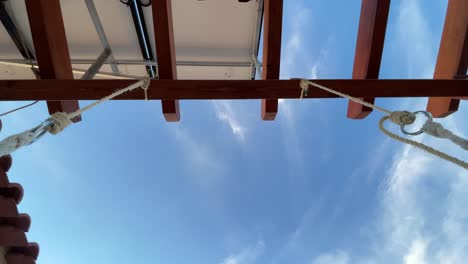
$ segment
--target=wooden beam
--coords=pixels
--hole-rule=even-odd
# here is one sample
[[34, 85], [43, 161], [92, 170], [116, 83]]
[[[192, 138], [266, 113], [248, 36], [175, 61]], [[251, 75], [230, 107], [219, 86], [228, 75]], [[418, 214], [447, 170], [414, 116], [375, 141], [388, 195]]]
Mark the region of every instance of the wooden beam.
[[[281, 48], [282, 28], [283, 6], [283, 0], [264, 0], [264, 23], [263, 56], [262, 79], [265, 80], [275, 80], [279, 79], [280, 69]], [[275, 120], [278, 110], [278, 100], [279, 99], [272, 97], [262, 100], [262, 110], [261, 115], [263, 120]]]
[[[149, 99], [158, 100], [197, 99], [228, 99], [299, 98], [301, 92], [299, 80], [152, 80], [148, 93]], [[0, 101], [37, 100], [98, 100], [137, 81], [135, 80], [0, 80]], [[359, 97], [426, 97], [430, 96], [449, 97], [468, 97], [468, 80], [312, 80], [315, 82], [352, 96]], [[305, 98], [337, 98], [335, 96], [312, 86]], [[124, 94], [117, 99], [121, 100], [144, 100], [144, 92], [139, 88], [133, 92]]]
[[[155, 38], [158, 67], [159, 79], [164, 80], [177, 80], [177, 75], [175, 51], [173, 27], [171, 0], [158, 0], [153, 2], [152, 6]], [[166, 121], [173, 122], [180, 121], [179, 102], [176, 100], [162, 100], [162, 110]]]
[[[32, 36], [37, 58], [41, 79], [49, 79], [72, 80], [73, 74], [64, 26], [60, 4], [60, 0], [26, 0], [26, 5]], [[79, 109], [78, 101], [47, 101], [49, 113], [62, 112], [70, 113]], [[72, 120], [76, 122], [81, 121], [81, 116]], [[69, 88], [65, 86], [61, 88], [65, 90]]]
[[[434, 79], [451, 79], [458, 75], [466, 75], [468, 64], [468, 0], [449, 0], [446, 14], [444, 27], [441, 40], [436, 64], [434, 74]], [[435, 117], [445, 117], [458, 110], [459, 103], [459, 99], [451, 98], [429, 98], [427, 109]]]
[[[353, 74], [353, 79], [378, 79], [379, 75], [382, 54], [384, 45], [386, 29], [390, 5], [390, 0], [362, 0], [361, 12], [357, 40], [354, 63]], [[372, 109], [349, 100], [348, 106], [347, 117], [353, 119], [362, 119], [369, 115], [372, 111]], [[371, 97], [361, 98], [365, 101], [373, 104], [375, 100]]]

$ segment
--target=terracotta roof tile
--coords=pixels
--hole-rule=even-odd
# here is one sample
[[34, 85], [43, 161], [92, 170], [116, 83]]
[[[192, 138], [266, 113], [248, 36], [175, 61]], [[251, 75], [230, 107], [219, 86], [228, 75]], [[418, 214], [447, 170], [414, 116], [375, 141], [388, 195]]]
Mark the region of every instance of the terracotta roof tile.
[[6, 264], [34, 264], [39, 254], [39, 245], [36, 243], [28, 243], [25, 233], [29, 230], [31, 223], [31, 219], [28, 214], [20, 214], [18, 211], [17, 206], [21, 201], [23, 197], [24, 191], [21, 185], [16, 183], [10, 183], [8, 177], [7, 173], [12, 164], [12, 159], [10, 155], [6, 156], [0, 157], [0, 247], [9, 248], [9, 250], [5, 255]]
[[12, 165], [12, 159], [11, 155], [6, 155], [1, 157], [0, 158], [0, 168], [1, 168], [6, 172], [8, 172]]
[[26, 256], [22, 254], [14, 253], [8, 253], [5, 255], [5, 259], [7, 263], [8, 264], [34, 264], [36, 263], [33, 257], [30, 256]]
[[39, 254], [39, 245], [36, 243], [29, 243], [27, 247], [11, 248], [8, 252], [8, 253], [21, 254], [23, 255], [32, 257], [33, 259], [37, 259], [37, 258]]
[[27, 247], [28, 243], [26, 237], [25, 232], [22, 230], [13, 226], [5, 225], [1, 225], [0, 228], [0, 246], [7, 247]]
[[23, 197], [24, 191], [21, 185], [17, 183], [10, 183], [5, 187], [0, 187], [0, 196], [1, 196], [14, 199], [17, 205], [18, 204], [21, 202], [21, 201]]

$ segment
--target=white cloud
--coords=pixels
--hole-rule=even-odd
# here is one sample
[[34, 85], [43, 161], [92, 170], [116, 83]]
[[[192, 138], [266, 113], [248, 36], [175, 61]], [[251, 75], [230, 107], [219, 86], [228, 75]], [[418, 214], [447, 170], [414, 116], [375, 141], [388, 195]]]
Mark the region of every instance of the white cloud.
[[332, 41], [332, 38], [329, 38], [325, 47], [321, 49], [316, 59], [314, 59], [314, 62], [311, 67], [310, 73], [308, 77], [308, 78], [313, 79], [318, 79], [320, 76], [320, 70], [326, 65], [327, 61], [329, 58], [329, 48], [327, 48], [331, 45]]
[[[374, 258], [383, 261], [391, 258], [394, 262], [415, 263], [465, 263], [468, 258], [468, 239], [464, 236], [468, 231], [468, 213], [464, 213], [468, 205], [468, 196], [465, 191], [468, 186], [468, 172], [436, 157], [410, 146], [405, 145], [396, 151], [388, 174], [386, 187], [382, 195], [382, 212], [376, 223], [378, 227], [377, 234], [382, 234], [375, 240], [375, 247], [380, 249]], [[398, 45], [403, 58], [407, 59], [408, 78], [431, 78], [438, 49], [430, 43], [439, 43], [431, 30], [423, 14], [421, 7], [421, 1], [415, 0], [401, 1], [396, 25]], [[428, 136], [419, 136], [414, 139], [458, 157], [467, 156], [464, 151], [446, 140], [434, 139]], [[460, 135], [467, 131], [462, 129], [459, 124], [463, 124], [464, 108], [457, 113], [440, 121], [445, 127]], [[422, 100], [412, 107], [424, 109], [426, 102]]]
[[337, 252], [323, 254], [319, 256], [312, 261], [312, 264], [346, 264], [350, 263], [350, 258], [346, 252], [342, 251], [335, 251]]
[[310, 19], [309, 19], [311, 12], [310, 10], [302, 5], [300, 5], [295, 7], [295, 11], [293, 16], [289, 16], [291, 25], [287, 32], [291, 32], [286, 41], [283, 51], [282, 58], [283, 60], [281, 66], [281, 78], [284, 79], [291, 78], [294, 73], [297, 66], [300, 55], [304, 50], [304, 43], [306, 43], [303, 36], [304, 32], [307, 30], [306, 26], [310, 28]]
[[[468, 174], [466, 170], [457, 167], [412, 147], [404, 146], [401, 151], [396, 152], [392, 168], [389, 174], [387, 191], [383, 194], [383, 211], [379, 221], [380, 231], [384, 234], [376, 244], [383, 244], [387, 254], [408, 263], [461, 263], [468, 258], [468, 239], [464, 236], [468, 231], [468, 214], [465, 209], [468, 204], [468, 196], [465, 189], [468, 185]], [[427, 144], [458, 156], [463, 155], [463, 150], [451, 144], [426, 137], [418, 138]], [[428, 246], [433, 249], [428, 251]], [[428, 183], [437, 183], [432, 185]]]
[[406, 58], [406, 65], [408, 69], [408, 76], [412, 78], [431, 78], [433, 74], [434, 66], [436, 60], [436, 56], [433, 45], [430, 44], [434, 38], [433, 33], [422, 11], [420, 0], [405, 0], [400, 3], [396, 26], [398, 45], [402, 47], [410, 47], [397, 50], [402, 56]]
[[404, 263], [407, 264], [427, 264], [426, 259], [427, 241], [426, 241], [422, 239], [417, 239], [413, 241], [408, 253], [404, 258]]
[[222, 264], [250, 264], [255, 263], [258, 259], [260, 257], [264, 254], [265, 248], [265, 244], [263, 240], [259, 240], [255, 245], [252, 245], [244, 248], [239, 251], [238, 253], [230, 255], [224, 259], [221, 263]]
[[[402, 145], [396, 149], [393, 159], [369, 160], [376, 163], [372, 170], [389, 168], [386, 174], [386, 182], [381, 193], [381, 204], [379, 216], [370, 223], [374, 228], [369, 234], [373, 243], [369, 246], [368, 261], [378, 263], [405, 263], [409, 264], [452, 263], [465, 263], [468, 258], [468, 223], [468, 172], [465, 170], [413, 147]], [[433, 32], [425, 18], [421, 8], [422, 1], [416, 0], [401, 1], [395, 26], [397, 35], [396, 39], [400, 58], [407, 60], [408, 78], [431, 78], [437, 53], [438, 37]], [[434, 139], [428, 136], [419, 136], [414, 139], [458, 157], [466, 159], [466, 152], [446, 140]], [[466, 138], [468, 126], [464, 125], [464, 117], [468, 114], [462, 105], [460, 110], [451, 116], [440, 120], [445, 127]], [[421, 100], [411, 108], [425, 109], [425, 101]], [[391, 145], [401, 144], [390, 141]], [[349, 251], [350, 258], [355, 256]], [[384, 151], [391, 151], [387, 146]]]
[[313, 65], [311, 70], [310, 79], [318, 79], [318, 69], [319, 65], [318, 63]]
[[174, 133], [185, 156], [185, 166], [190, 170], [192, 174], [197, 176], [197, 182], [202, 185], [212, 185], [219, 176], [224, 173], [225, 165], [209, 146], [208, 144], [205, 144], [194, 138], [187, 130], [180, 126], [176, 126]]
[[[468, 205], [468, 196], [465, 191], [468, 184], [468, 174], [466, 170], [462, 169], [429, 154], [405, 145], [396, 151], [388, 175], [386, 188], [382, 194], [382, 212], [377, 223], [378, 227], [377, 234], [383, 234], [376, 239], [375, 246], [380, 252], [375, 258], [383, 260], [392, 259], [397, 262], [412, 263], [464, 263], [468, 256], [468, 239], [464, 236], [468, 231], [468, 213], [463, 213]], [[438, 49], [430, 43], [439, 43], [425, 18], [421, 8], [421, 1], [417, 0], [401, 1], [396, 27], [399, 50], [407, 60], [408, 76], [412, 78], [431, 78]], [[435, 139], [428, 136], [419, 136], [414, 139], [458, 157], [462, 157], [467, 154], [458, 147], [445, 140]], [[465, 110], [461, 109], [458, 113], [439, 121], [446, 127], [462, 136], [462, 128], [455, 124], [462, 124]], [[420, 101], [414, 107], [424, 109], [425, 102]]]
[[219, 120], [225, 122], [230, 128], [232, 132], [241, 143], [245, 143], [246, 137], [246, 132], [247, 130], [245, 126], [241, 124], [239, 117], [239, 113], [235, 111], [230, 101], [222, 101], [218, 100], [216, 101], [212, 101], [216, 114]]
[[[303, 162], [303, 155], [297, 132], [296, 118], [297, 112], [296, 114], [295, 106], [292, 105], [298, 102], [291, 100], [279, 100], [279, 111], [281, 114], [277, 120], [280, 124], [283, 135], [283, 142], [285, 149], [288, 162], [288, 167], [292, 170], [298, 170], [302, 166]], [[298, 172], [291, 171], [292, 176]]]

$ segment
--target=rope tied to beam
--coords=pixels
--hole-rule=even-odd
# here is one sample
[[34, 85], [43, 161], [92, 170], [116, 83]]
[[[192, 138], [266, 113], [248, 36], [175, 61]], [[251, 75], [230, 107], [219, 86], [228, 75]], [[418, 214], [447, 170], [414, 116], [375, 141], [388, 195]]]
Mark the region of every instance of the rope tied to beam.
[[[400, 126], [401, 130], [404, 134], [413, 136], [425, 133], [434, 137], [448, 139], [465, 150], [468, 150], [468, 140], [454, 134], [449, 130], [445, 128], [439, 123], [433, 121], [431, 114], [425, 111], [410, 112], [406, 111], [391, 111], [364, 101], [358, 98], [347, 95], [311, 81], [303, 79], [300, 83], [301, 90], [300, 99], [307, 95], [310, 85], [358, 103], [373, 109], [383, 112], [386, 115], [379, 120], [379, 129], [386, 135], [393, 139], [413, 146], [454, 164], [468, 170], [468, 163], [424, 144], [413, 140], [396, 135], [385, 128], [384, 123], [388, 120]], [[420, 130], [416, 132], [410, 132], [406, 131], [405, 127], [412, 124], [416, 121], [416, 116], [418, 113], [422, 113], [428, 118]]]
[[149, 88], [150, 82], [149, 78], [145, 78], [125, 88], [119, 90], [72, 113], [57, 112], [53, 114], [46, 120], [34, 128], [26, 131], [6, 138], [0, 142], [0, 156], [10, 154], [22, 147], [32, 144], [38, 140], [47, 133], [54, 135], [57, 135], [72, 123], [72, 119], [93, 108], [101, 104], [127, 92], [129, 92], [137, 88], [143, 89], [145, 96], [145, 100], [149, 100], [147, 93]]

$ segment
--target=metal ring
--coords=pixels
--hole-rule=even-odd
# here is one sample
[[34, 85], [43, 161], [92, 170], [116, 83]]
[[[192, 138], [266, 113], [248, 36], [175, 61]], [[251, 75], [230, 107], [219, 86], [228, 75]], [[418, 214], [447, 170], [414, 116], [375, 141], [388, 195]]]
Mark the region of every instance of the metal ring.
[[[401, 125], [400, 125], [402, 133], [406, 134], [407, 135], [411, 135], [413, 136], [422, 134], [424, 131], [422, 126], [421, 129], [415, 132], [408, 132], [405, 128], [406, 125], [402, 122], [401, 121]], [[428, 121], [432, 121], [432, 116], [429, 112], [425, 111], [417, 111], [412, 113], [412, 115], [416, 117], [417, 114], [424, 114], [427, 118]]]

